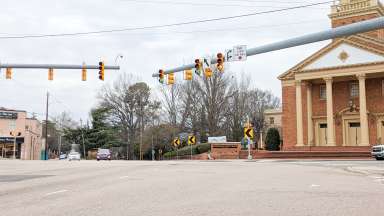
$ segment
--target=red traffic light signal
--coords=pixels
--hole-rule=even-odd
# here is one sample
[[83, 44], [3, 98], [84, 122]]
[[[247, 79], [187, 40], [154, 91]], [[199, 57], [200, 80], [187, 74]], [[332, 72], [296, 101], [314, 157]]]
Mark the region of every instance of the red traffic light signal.
[[224, 70], [224, 55], [222, 53], [218, 53], [217, 56], [217, 67], [218, 71], [223, 72]]
[[201, 63], [200, 59], [195, 59], [195, 72], [199, 75], [201, 75], [202, 71], [202, 61]]
[[164, 72], [161, 68], [159, 71], [159, 76], [158, 74], [159, 78], [159, 81], [160, 83], [164, 83]]
[[105, 69], [104, 62], [100, 61], [102, 62], [99, 62], [99, 79], [104, 81], [104, 73]]

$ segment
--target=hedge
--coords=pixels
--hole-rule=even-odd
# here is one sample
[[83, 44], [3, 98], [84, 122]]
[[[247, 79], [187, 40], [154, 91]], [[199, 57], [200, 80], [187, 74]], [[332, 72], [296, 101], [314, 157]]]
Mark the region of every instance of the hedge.
[[[211, 145], [206, 143], [205, 144], [201, 144], [195, 145], [192, 146], [192, 155], [205, 153], [211, 150]], [[190, 146], [186, 146], [178, 150], [178, 154], [179, 156], [190, 155], [191, 153], [191, 151]], [[176, 151], [171, 151], [164, 154], [164, 157], [172, 157], [176, 156]]]

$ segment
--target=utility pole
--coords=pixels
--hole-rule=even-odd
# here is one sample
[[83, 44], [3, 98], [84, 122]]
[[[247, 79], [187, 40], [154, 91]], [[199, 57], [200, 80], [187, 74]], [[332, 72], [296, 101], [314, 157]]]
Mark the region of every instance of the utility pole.
[[153, 140], [153, 133], [152, 136], [152, 141], [151, 146], [152, 150], [151, 153], [152, 157], [152, 161], [154, 161], [154, 153]]
[[84, 159], [86, 160], [86, 155], [85, 146], [84, 137], [82, 123], [82, 119], [80, 119], [81, 134], [82, 138], [83, 150]]
[[13, 159], [16, 159], [16, 154], [15, 156], [16, 150], [16, 137], [17, 139], [16, 135], [16, 131], [14, 131], [13, 134], [14, 138], [13, 153]]
[[140, 103], [140, 150], [139, 155], [140, 153], [139, 157], [141, 158], [138, 160], [142, 160], [142, 143], [143, 139], [142, 135], [143, 131], [143, 109], [141, 100], [139, 101]]
[[47, 92], [46, 101], [46, 111], [45, 128], [45, 153], [44, 157], [45, 155], [45, 160], [48, 160], [49, 159], [49, 155], [48, 140], [48, 120], [49, 104], [49, 92]]
[[60, 122], [59, 127], [60, 127], [59, 134], [59, 141], [58, 139], [59, 145], [59, 160], [60, 158], [61, 153], [62, 139], [62, 126], [63, 116], [61, 120], [60, 118]]

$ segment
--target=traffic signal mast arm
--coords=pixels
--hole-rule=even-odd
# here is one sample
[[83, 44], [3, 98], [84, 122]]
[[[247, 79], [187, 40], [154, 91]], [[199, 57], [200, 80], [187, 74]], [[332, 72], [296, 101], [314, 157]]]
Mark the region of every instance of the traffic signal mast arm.
[[[55, 64], [0, 64], [0, 68], [27, 69], [94, 69], [98, 70], [99, 69], [99, 65], [73, 65]], [[109, 70], [120, 70], [120, 66], [104, 66], [104, 69]]]
[[[251, 56], [255, 55], [269, 52], [288, 48], [307, 44], [332, 39], [343, 37], [360, 33], [367, 32], [378, 29], [384, 28], [384, 17], [379, 17], [381, 18], [377, 18], [365, 21], [355, 23], [339, 27], [334, 28], [327, 30], [298, 37], [282, 41], [258, 47], [247, 49], [247, 56]], [[165, 74], [180, 72], [186, 70], [195, 68], [195, 64], [189, 64], [183, 66], [167, 70], [163, 70]], [[213, 58], [211, 61], [211, 64], [217, 64], [217, 58]], [[159, 74], [153, 74], [152, 77], [157, 77]]]

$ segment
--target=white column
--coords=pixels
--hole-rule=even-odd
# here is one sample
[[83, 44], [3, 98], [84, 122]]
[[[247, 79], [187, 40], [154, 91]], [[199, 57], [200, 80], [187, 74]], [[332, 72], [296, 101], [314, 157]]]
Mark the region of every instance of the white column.
[[296, 146], [304, 146], [303, 139], [303, 124], [302, 105], [302, 97], [301, 84], [301, 80], [296, 80], [295, 85], [296, 83], [296, 117], [297, 123], [296, 121], [297, 137], [297, 142]]
[[369, 138], [368, 119], [367, 113], [366, 96], [366, 89], [365, 82], [366, 78], [365, 74], [358, 74], [357, 77], [359, 81], [359, 96], [360, 116], [361, 136], [361, 141], [360, 145], [363, 146], [369, 146]]
[[333, 99], [332, 86], [333, 82], [332, 77], [326, 77], [324, 79], [326, 83], [326, 98], [327, 118], [327, 145], [330, 146], [334, 146], [336, 145], [335, 141], [334, 132], [334, 127], [333, 108]]
[[307, 121], [307, 130], [308, 138], [307, 142], [308, 146], [313, 146], [314, 137], [313, 136], [313, 131], [312, 108], [312, 85], [309, 81], [307, 84]]

